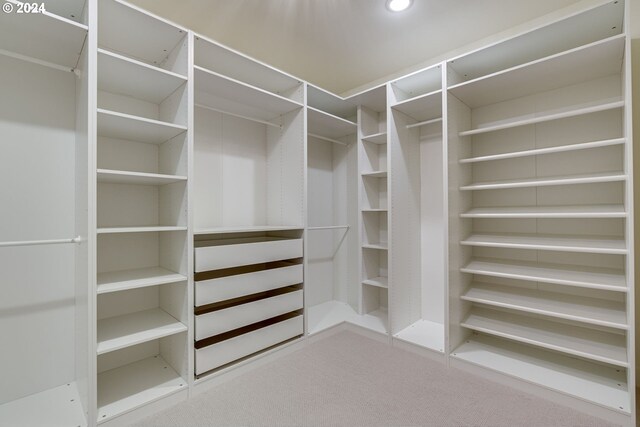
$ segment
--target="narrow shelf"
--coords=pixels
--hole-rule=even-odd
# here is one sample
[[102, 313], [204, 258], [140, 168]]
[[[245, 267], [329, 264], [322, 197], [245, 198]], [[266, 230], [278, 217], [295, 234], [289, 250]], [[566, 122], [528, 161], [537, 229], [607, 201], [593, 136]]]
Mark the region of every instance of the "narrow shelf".
[[466, 246], [489, 247], [544, 250], [591, 253], [614, 254], [626, 254], [628, 253], [624, 239], [620, 238], [605, 238], [596, 236], [588, 237], [581, 237], [557, 235], [523, 234], [473, 234], [459, 243]]
[[394, 335], [394, 338], [402, 341], [439, 352], [444, 354], [445, 338], [445, 328], [443, 324], [427, 320], [421, 319]]
[[18, 399], [0, 405], [0, 418], [2, 426], [48, 426], [53, 422], [61, 426], [86, 427], [88, 423], [85, 417], [85, 413], [76, 382], [72, 382]]
[[561, 354], [490, 336], [478, 335], [459, 346], [452, 354], [454, 358], [554, 390], [608, 407], [617, 411], [630, 412], [630, 397], [627, 387], [625, 370], [579, 359]]
[[625, 218], [627, 215], [623, 205], [596, 205], [592, 206], [534, 206], [512, 207], [478, 208], [474, 208], [460, 215], [463, 218]]
[[97, 274], [97, 294], [102, 294], [120, 291], [160, 285], [180, 282], [188, 280], [187, 276], [177, 273], [161, 267], [151, 267], [149, 268], [144, 268], [101, 273]]
[[509, 278], [519, 280], [536, 281], [561, 285], [614, 291], [619, 292], [627, 292], [626, 282], [623, 270], [600, 268], [529, 262], [522, 261], [516, 262], [503, 260], [483, 259], [475, 259], [460, 269], [460, 272], [493, 277]]
[[367, 249], [384, 250], [388, 250], [388, 246], [387, 243], [379, 243], [375, 244], [371, 243], [364, 243], [363, 242], [362, 247]]
[[70, 71], [77, 66], [87, 35], [87, 26], [48, 12], [33, 14], [18, 14], [14, 13], [0, 13], [0, 50], [11, 52], [17, 56], [56, 65], [58, 68]]
[[102, 109], [97, 109], [98, 121], [97, 127], [99, 136], [156, 144], [160, 144], [187, 131], [187, 127], [169, 123], [116, 112]]
[[399, 102], [391, 106], [391, 108], [403, 113], [419, 122], [437, 118], [442, 116], [442, 90], [438, 90], [432, 92]]
[[387, 178], [387, 171], [373, 171], [369, 172], [362, 172], [362, 174], [360, 174], [364, 177], [379, 178]]
[[137, 227], [102, 227], [97, 229], [97, 234], [110, 234], [131, 233], [154, 232], [186, 231], [188, 227], [182, 226], [141, 226]]
[[125, 315], [112, 317], [98, 321], [97, 332], [97, 354], [99, 355], [135, 345], [183, 332], [187, 330], [186, 326], [159, 308], [142, 311]]
[[468, 158], [459, 161], [463, 164], [499, 160], [516, 158], [549, 154], [590, 149], [624, 144], [626, 141], [625, 137], [607, 140], [597, 141], [575, 144], [551, 147], [527, 150], [491, 155]]
[[460, 187], [460, 191], [471, 191], [481, 190], [504, 189], [515, 188], [538, 187], [549, 186], [572, 185], [596, 183], [615, 182], [626, 181], [626, 176], [623, 172], [612, 173], [588, 174], [569, 176], [531, 178], [516, 180], [502, 181], [482, 182], [474, 183], [470, 185]]
[[381, 132], [379, 133], [363, 136], [360, 138], [364, 141], [369, 142], [380, 145], [382, 144], [386, 144], [387, 142], [387, 132]]
[[302, 107], [302, 104], [284, 97], [230, 78], [198, 66], [194, 66], [194, 73], [196, 96], [196, 102], [206, 106], [238, 115], [246, 116], [268, 121]]
[[104, 49], [98, 48], [98, 90], [129, 96], [156, 104], [159, 104], [188, 80], [185, 76], [156, 67], [147, 64]]
[[470, 288], [461, 296], [462, 300], [519, 311], [574, 321], [624, 330], [628, 329], [625, 306], [624, 302], [566, 294], [512, 286], [483, 283], [472, 283]]
[[619, 73], [621, 69], [625, 42], [625, 34], [618, 35], [559, 53], [456, 85], [450, 87], [448, 91], [471, 108], [492, 104], [533, 94], [547, 91]]
[[194, 230], [194, 235], [221, 234], [237, 233], [256, 232], [283, 231], [296, 230], [302, 230], [305, 228], [301, 226], [288, 226], [284, 225], [280, 226], [241, 226], [217, 227], [203, 228]]
[[97, 181], [103, 183], [123, 184], [146, 185], [162, 185], [180, 182], [186, 182], [187, 176], [170, 175], [150, 173], [134, 172], [116, 170], [98, 169], [97, 172]]
[[382, 288], [388, 288], [388, 277], [384, 277], [378, 276], [380, 277], [369, 278], [371, 279], [366, 279], [362, 281], [362, 284], [366, 285], [379, 287]]
[[544, 112], [540, 115], [533, 117], [512, 121], [495, 125], [489, 125], [485, 127], [460, 132], [458, 136], [469, 136], [529, 125], [551, 121], [599, 112], [622, 108], [625, 104], [624, 101], [616, 101], [602, 104], [600, 103], [579, 108], [564, 109], [556, 112]]
[[103, 372], [98, 374], [98, 423], [104, 422], [116, 416], [140, 407], [187, 388], [187, 382], [163, 359], [159, 356], [154, 356], [117, 368]]
[[386, 208], [363, 208], [360, 210], [364, 213], [384, 213], [388, 212], [388, 209]]
[[357, 130], [357, 124], [348, 120], [330, 114], [312, 107], [307, 107], [308, 132], [311, 134], [315, 134], [332, 139], [336, 139], [344, 137], [348, 135], [355, 134]]
[[546, 320], [539, 317], [531, 317], [483, 308], [474, 307], [466, 319], [461, 323], [462, 327], [535, 346], [625, 368], [629, 366], [626, 353], [626, 335], [613, 333]]

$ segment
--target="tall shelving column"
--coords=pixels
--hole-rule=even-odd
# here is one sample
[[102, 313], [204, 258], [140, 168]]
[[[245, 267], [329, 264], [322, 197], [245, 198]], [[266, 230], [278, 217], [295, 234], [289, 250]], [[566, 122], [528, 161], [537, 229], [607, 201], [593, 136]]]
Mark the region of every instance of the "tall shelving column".
[[630, 195], [632, 191], [630, 145], [628, 66], [628, 28], [624, 23], [625, 4], [621, 1], [608, 1], [547, 26], [448, 62], [450, 193], [450, 239], [452, 247], [450, 262], [450, 342], [453, 361], [481, 366], [558, 392], [557, 397], [578, 397], [565, 400], [573, 404], [583, 400], [605, 409], [600, 413], [629, 425], [635, 418], [635, 382], [633, 303], [633, 244]]
[[105, 422], [136, 408], [176, 393], [187, 394], [189, 375], [189, 287], [188, 193], [190, 120], [188, 72], [189, 40], [187, 31], [117, 0], [100, 0], [98, 12], [97, 70], [97, 159], [95, 167], [97, 210], [97, 333], [95, 350], [97, 359], [97, 423]]

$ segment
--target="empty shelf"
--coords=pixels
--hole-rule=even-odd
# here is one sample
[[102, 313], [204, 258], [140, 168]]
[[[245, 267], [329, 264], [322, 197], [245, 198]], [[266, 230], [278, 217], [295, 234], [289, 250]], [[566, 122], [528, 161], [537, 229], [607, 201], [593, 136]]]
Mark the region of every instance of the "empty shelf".
[[449, 88], [449, 92], [455, 96], [471, 108], [492, 104], [537, 93], [543, 92], [619, 73], [622, 65], [625, 37], [624, 33], [615, 36], [566, 51], [456, 85]]
[[594, 206], [532, 206], [514, 207], [474, 208], [460, 215], [463, 218], [625, 218], [627, 215], [623, 205], [596, 205]]
[[472, 283], [471, 287], [460, 298], [467, 301], [531, 313], [625, 330], [628, 328], [624, 302], [607, 300], [519, 287], [484, 283]]
[[165, 361], [159, 356], [155, 356], [98, 374], [98, 422], [106, 421], [111, 418], [142, 406], [177, 392], [187, 389], [187, 382]]
[[103, 49], [98, 49], [98, 89], [104, 91], [129, 96], [156, 104], [159, 104], [186, 82], [186, 77], [166, 70], [143, 63]]
[[462, 245], [484, 247], [510, 248], [544, 250], [578, 252], [613, 254], [626, 254], [627, 252], [625, 241], [621, 238], [604, 238], [596, 236], [590, 237], [581, 237], [557, 235], [548, 235], [530, 234], [526, 235], [506, 234], [502, 235], [496, 234], [474, 234], [460, 242]]
[[155, 232], [185, 231], [187, 230], [187, 226], [131, 226], [127, 227], [101, 227], [97, 229], [97, 234], [109, 234], [132, 233]]
[[387, 176], [387, 171], [373, 171], [369, 172], [362, 172], [362, 176], [364, 177], [381, 178], [386, 178]]
[[392, 106], [392, 109], [399, 111], [414, 119], [419, 122], [437, 118], [442, 116], [442, 90], [439, 90], [432, 92], [409, 99], [398, 103]]
[[363, 248], [381, 250], [388, 250], [388, 246], [387, 243], [363, 243], [362, 246]]
[[540, 123], [557, 120], [604, 111], [623, 108], [625, 104], [623, 100], [601, 104], [600, 103], [581, 107], [564, 109], [553, 112], [547, 112], [537, 113], [532, 117], [520, 119], [515, 119], [510, 121], [461, 132], [460, 131], [459, 136], [469, 136], [491, 132], [523, 126]]
[[158, 308], [109, 318], [98, 321], [97, 334], [97, 355], [102, 354], [161, 338], [186, 331], [187, 327], [182, 323], [174, 318], [163, 310]]
[[509, 278], [519, 280], [536, 281], [561, 285], [607, 290], [622, 292], [627, 292], [625, 276], [622, 270], [552, 264], [518, 261], [520, 262], [488, 259], [475, 259], [460, 269], [461, 272], [494, 277]]
[[615, 139], [597, 141], [582, 143], [535, 149], [512, 152], [468, 158], [459, 161], [463, 164], [516, 158], [541, 155], [557, 153], [563, 152], [583, 150], [610, 146], [623, 144], [627, 141], [624, 137]]
[[373, 277], [375, 278], [366, 279], [362, 281], [362, 284], [379, 287], [382, 288], [388, 288], [388, 277]]
[[472, 183], [471, 185], [459, 187], [462, 191], [518, 188], [552, 186], [569, 185], [626, 181], [626, 176], [623, 172], [617, 173], [605, 173], [555, 177], [546, 177], [522, 179], [518, 180], [500, 181]]
[[87, 34], [87, 27], [76, 22], [60, 17], [48, 12], [32, 14], [18, 14], [14, 13], [0, 13], [0, 50], [8, 51], [20, 56], [31, 58], [53, 64], [70, 71], [77, 66]]
[[204, 228], [195, 230], [194, 235], [220, 234], [235, 233], [261, 232], [276, 231], [301, 230], [305, 227], [299, 226], [286, 226], [288, 225], [276, 226], [268, 225], [262, 226], [257, 225], [253, 226], [239, 226], [217, 227]]
[[360, 210], [364, 213], [380, 213], [380, 212], [384, 213], [388, 212], [388, 209], [386, 208], [364, 208]]
[[386, 144], [387, 142], [387, 132], [382, 132], [378, 133], [364, 136], [363, 135], [361, 139], [364, 141], [369, 142], [376, 144]]
[[443, 324], [421, 319], [394, 335], [394, 338], [406, 342], [443, 353], [445, 344], [445, 328]]
[[134, 172], [114, 170], [98, 169], [97, 172], [97, 178], [98, 182], [120, 184], [149, 185], [162, 185], [186, 181], [188, 177], [184, 176], [170, 175], [150, 173]]
[[102, 109], [98, 109], [98, 123], [97, 127], [99, 136], [149, 143], [160, 144], [179, 135], [188, 129], [184, 126], [169, 123], [116, 112]]
[[327, 138], [336, 139], [344, 137], [348, 135], [355, 134], [357, 130], [357, 124], [350, 121], [316, 109], [311, 107], [307, 107], [308, 131], [311, 134], [319, 135]]
[[581, 357], [626, 368], [628, 364], [626, 350], [626, 338], [625, 334], [612, 333], [546, 320], [539, 317], [531, 317], [483, 308], [475, 307], [461, 325], [466, 328], [477, 331], [572, 355]]
[[630, 412], [630, 399], [627, 387], [625, 370], [584, 360], [510, 341], [493, 337], [480, 335], [474, 337], [457, 348], [452, 354], [454, 358], [551, 389], [596, 403], [618, 411]]
[[185, 281], [188, 279], [185, 275], [179, 274], [161, 267], [146, 268], [100, 273], [97, 276], [97, 293], [99, 294], [160, 285]]

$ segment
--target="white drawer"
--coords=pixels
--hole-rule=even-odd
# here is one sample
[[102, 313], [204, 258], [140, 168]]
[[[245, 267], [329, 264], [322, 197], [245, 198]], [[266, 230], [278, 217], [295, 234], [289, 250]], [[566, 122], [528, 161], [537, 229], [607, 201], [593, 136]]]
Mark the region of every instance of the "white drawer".
[[303, 290], [298, 290], [244, 304], [239, 305], [195, 316], [195, 339], [200, 340], [271, 318], [303, 308]]
[[270, 290], [291, 285], [299, 284], [303, 282], [303, 268], [302, 264], [290, 264], [283, 267], [264, 270], [195, 282], [195, 305], [199, 307], [205, 305], [240, 297]]
[[268, 262], [303, 257], [303, 246], [302, 239], [292, 239], [272, 237], [219, 240], [196, 242], [197, 246], [195, 250], [195, 271], [199, 272]]
[[266, 327], [199, 349], [195, 349], [195, 354], [196, 376], [201, 374], [287, 340], [303, 333], [303, 316], [300, 315]]

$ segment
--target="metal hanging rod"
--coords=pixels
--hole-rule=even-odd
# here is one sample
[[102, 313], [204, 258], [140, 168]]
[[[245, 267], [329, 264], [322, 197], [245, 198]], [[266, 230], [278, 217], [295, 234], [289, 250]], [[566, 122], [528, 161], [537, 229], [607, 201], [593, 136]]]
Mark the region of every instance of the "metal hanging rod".
[[348, 144], [344, 142], [334, 139], [326, 137], [312, 133], [308, 133], [309, 136], [325, 141], [334, 143], [347, 146]]
[[7, 242], [0, 242], [0, 247], [12, 247], [23, 246], [44, 245], [63, 244], [80, 243], [82, 240], [80, 236], [70, 239], [64, 239], [42, 240], [19, 241]]
[[311, 231], [312, 230], [322, 230], [341, 229], [349, 229], [350, 227], [350, 225], [344, 225], [340, 226], [326, 226], [310, 227], [306, 228]]
[[440, 117], [438, 118], [429, 120], [412, 124], [406, 125], [407, 130], [408, 129], [416, 127], [418, 127], [434, 123], [440, 122], [442, 121], [442, 117]]
[[231, 116], [236, 117], [263, 124], [269, 126], [281, 129], [282, 126], [274, 123], [263, 120], [234, 113], [211, 107], [201, 104], [196, 103], [195, 106], [201, 108]]

